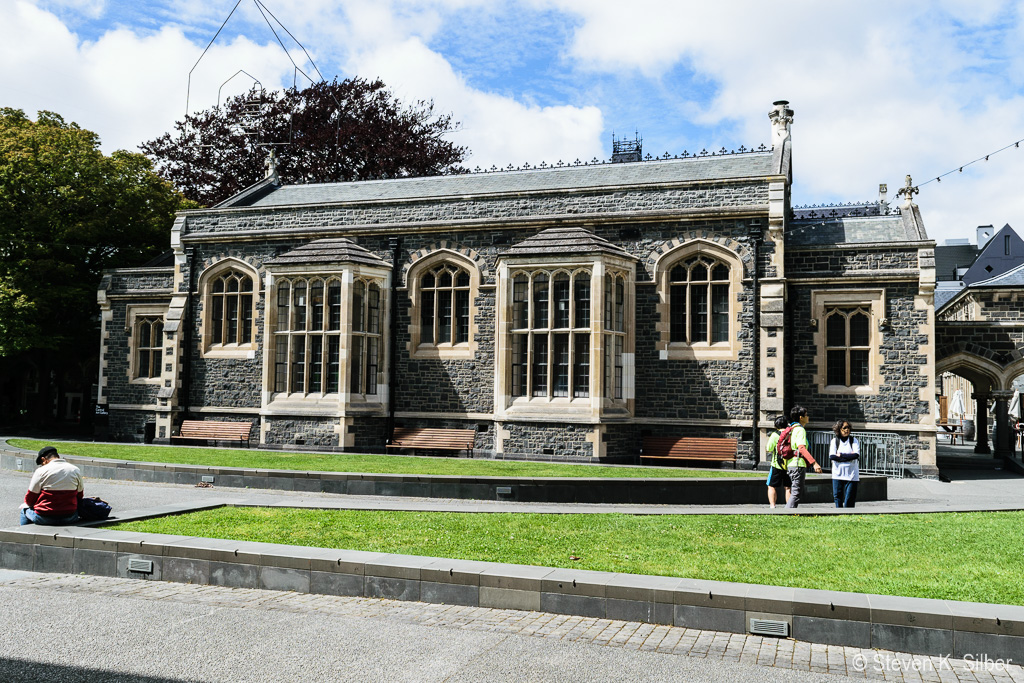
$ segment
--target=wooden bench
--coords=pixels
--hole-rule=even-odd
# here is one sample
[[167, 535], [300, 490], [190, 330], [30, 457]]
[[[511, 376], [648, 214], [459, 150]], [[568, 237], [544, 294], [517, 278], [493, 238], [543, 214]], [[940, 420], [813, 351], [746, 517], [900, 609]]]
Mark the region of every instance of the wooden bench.
[[393, 432], [390, 442], [386, 444], [386, 449], [401, 449], [445, 451], [467, 451], [472, 458], [475, 445], [476, 430], [470, 429], [407, 428], [406, 428], [396, 427]]
[[177, 435], [171, 436], [171, 441], [197, 440], [208, 441], [238, 441], [240, 446], [243, 443], [250, 448], [250, 434], [253, 424], [252, 422], [235, 422], [196, 420], [184, 420]]
[[737, 439], [732, 438], [673, 437], [645, 436], [642, 440], [640, 459], [642, 464], [657, 464], [662, 461], [702, 461], [731, 462], [736, 469]]

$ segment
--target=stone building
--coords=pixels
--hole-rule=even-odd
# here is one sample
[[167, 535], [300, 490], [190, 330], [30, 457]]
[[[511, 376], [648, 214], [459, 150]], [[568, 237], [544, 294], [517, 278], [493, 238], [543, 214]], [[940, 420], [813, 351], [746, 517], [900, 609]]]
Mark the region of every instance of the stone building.
[[216, 207], [179, 213], [172, 231], [173, 263], [108, 272], [99, 288], [103, 325], [99, 402], [109, 414], [109, 431], [118, 438], [167, 440], [184, 417], [255, 422], [254, 439], [264, 448], [382, 451], [392, 425], [475, 428], [477, 454], [634, 462], [644, 434], [738, 437], [741, 457], [750, 460], [775, 414], [801, 402], [821, 427], [843, 415], [862, 428], [902, 435], [912, 470], [934, 475], [934, 248], [909, 193], [902, 211], [890, 212], [883, 198], [861, 214], [794, 212], [790, 204], [793, 111], [781, 101], [770, 112], [772, 147], [641, 161], [546, 166], [449, 176], [295, 186], [282, 185], [275, 173]]

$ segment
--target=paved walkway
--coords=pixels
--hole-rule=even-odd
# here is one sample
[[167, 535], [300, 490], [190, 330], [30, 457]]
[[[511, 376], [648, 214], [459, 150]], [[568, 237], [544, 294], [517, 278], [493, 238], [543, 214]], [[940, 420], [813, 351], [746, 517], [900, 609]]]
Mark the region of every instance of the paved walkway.
[[[399, 672], [405, 680], [481, 680], [481, 670], [474, 661], [484, 657], [483, 680], [564, 680], [570, 676], [589, 680], [770, 680], [821, 681], [839, 677], [901, 681], [1000, 681], [1024, 683], [1024, 667], [1001, 661], [972, 661], [805, 643], [783, 639], [544, 613], [144, 581], [117, 578], [0, 571], [0, 604], [11, 617], [0, 629], [6, 648], [0, 667], [50, 664], [98, 670], [121, 673], [193, 680], [283, 680], [342, 680], [358, 668], [364, 680], [392, 680]], [[51, 616], [77, 634], [76, 620], [92, 618], [75, 607], [99, 602], [133, 613], [133, 620], [96, 625], [94, 634], [78, 643], [64, 641], [56, 652], [23, 643], [22, 629], [37, 616], [19, 616], [18, 603], [44, 606], [54, 602], [72, 606]], [[289, 641], [280, 613], [297, 615], [325, 632], [282, 657], [262, 653], [261, 647], [279, 653]], [[345, 669], [301, 666], [303, 656], [330, 662], [337, 656], [327, 633], [339, 630], [364, 638], [361, 648], [345, 651]], [[155, 639], [163, 650], [138, 659], [106, 651], [124, 647], [133, 651]], [[226, 660], [216, 656], [224, 640], [229, 647], [240, 626], [247, 632]], [[198, 651], [178, 652], [181, 639], [209, 639]], [[141, 632], [130, 632], [149, 613], [163, 615]], [[223, 661], [232, 661], [252, 657], [245, 670], [223, 669]], [[410, 643], [393, 640], [414, 634], [418, 642], [409, 652]], [[72, 680], [93, 680], [80, 671]], [[450, 652], [451, 643], [461, 644], [459, 652]], [[363, 659], [379, 662], [369, 669]]]

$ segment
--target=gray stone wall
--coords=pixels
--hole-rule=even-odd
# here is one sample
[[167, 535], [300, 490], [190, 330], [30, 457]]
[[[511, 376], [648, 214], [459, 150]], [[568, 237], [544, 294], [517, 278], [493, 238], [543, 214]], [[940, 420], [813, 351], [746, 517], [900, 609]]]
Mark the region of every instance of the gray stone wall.
[[746, 290], [736, 294], [742, 308], [739, 329], [735, 331], [741, 345], [738, 360], [661, 360], [655, 346], [660, 337], [656, 329], [658, 294], [654, 285], [637, 286], [636, 355], [636, 418], [715, 419], [747, 419], [752, 413], [752, 348], [750, 331], [752, 324], [751, 293]]
[[936, 362], [959, 352], [966, 352], [987, 359], [1000, 366], [1005, 366], [1019, 359], [1024, 349], [1024, 324], [1009, 326], [994, 326], [985, 321], [945, 321], [936, 324]]
[[357, 419], [355, 424], [349, 428], [349, 434], [354, 437], [355, 445], [349, 450], [353, 452], [370, 453], [380, 453], [385, 452], [384, 444], [389, 435], [387, 431], [387, 421], [383, 418], [375, 418], [367, 417]]
[[[130, 357], [133, 352], [132, 339], [132, 330], [126, 328], [127, 307], [129, 302], [118, 298], [111, 303], [112, 319], [107, 325], [107, 334], [101, 360], [106, 362], [105, 376], [108, 384], [103, 390], [102, 401], [108, 404], [157, 405], [157, 393], [160, 388], [160, 384], [138, 383], [130, 381]], [[167, 299], [152, 298], [154, 299], [130, 299], [132, 305], [142, 304], [167, 305]]]
[[[812, 421], [830, 422], [842, 418], [858, 422], [917, 424], [933, 407], [921, 400], [920, 392], [932, 379], [920, 371], [929, 362], [921, 347], [930, 341], [920, 330], [927, 321], [927, 311], [915, 310], [914, 298], [917, 293], [917, 283], [887, 283], [885, 308], [892, 329], [881, 333], [880, 352], [884, 361], [881, 366], [881, 385], [876, 392], [868, 395], [834, 394], [820, 392], [814, 378], [820, 362], [811, 325], [811, 290], [841, 289], [841, 282], [828, 286], [791, 285], [788, 302], [790, 326], [789, 330], [791, 379], [787, 384], [787, 408], [799, 403], [809, 410]], [[911, 454], [911, 462], [917, 462], [917, 450]]]
[[145, 424], [155, 422], [156, 416], [155, 412], [127, 410], [111, 410], [108, 419], [108, 432], [110, 440], [118, 442], [134, 442], [143, 443], [145, 435]]
[[267, 428], [264, 443], [269, 447], [275, 446], [288, 448], [297, 446], [330, 449], [334, 449], [339, 446], [336, 426], [339, 421], [335, 418], [286, 418], [267, 416], [265, 418]]
[[105, 275], [101, 287], [109, 296], [122, 295], [131, 292], [144, 292], [162, 289], [169, 291], [173, 284], [173, 268], [156, 268], [148, 272], [137, 269], [129, 269], [110, 271]]
[[292, 207], [253, 209], [231, 209], [187, 216], [188, 234], [232, 233], [240, 231], [276, 229], [318, 229], [357, 225], [387, 225], [428, 222], [446, 222], [513, 219], [522, 217], [625, 213], [648, 211], [713, 208], [735, 206], [768, 205], [768, 185], [762, 181], [751, 181], [747, 183], [713, 184], [696, 187], [668, 189], [650, 188], [612, 191], [604, 190], [552, 193], [518, 196], [437, 199], [389, 204], [360, 204], [342, 206]]
[[504, 443], [504, 451], [508, 457], [523, 457], [579, 460], [584, 459], [588, 460], [594, 458], [594, 448], [592, 443], [586, 440], [593, 430], [591, 425], [579, 425], [555, 423], [522, 423], [506, 422], [503, 426], [510, 436]]
[[892, 247], [837, 250], [826, 244], [812, 249], [804, 248], [788, 248], [786, 254], [786, 277], [816, 274], [837, 277], [849, 274], [861, 274], [869, 272], [890, 271], [896, 269], [918, 270], [918, 257], [917, 248], [909, 249], [899, 249]]

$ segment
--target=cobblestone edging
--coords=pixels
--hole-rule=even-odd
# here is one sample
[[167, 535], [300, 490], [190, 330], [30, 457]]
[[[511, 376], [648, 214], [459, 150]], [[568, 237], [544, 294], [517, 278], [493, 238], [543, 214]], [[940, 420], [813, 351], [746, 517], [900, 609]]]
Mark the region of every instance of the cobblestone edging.
[[[79, 574], [324, 595], [366, 597], [489, 608], [522, 610], [743, 634], [751, 631], [751, 618], [786, 624], [789, 635], [797, 641], [855, 648], [869, 648], [978, 661], [1024, 662], [1024, 607], [874, 595], [566, 569], [114, 531], [84, 527], [31, 527], [0, 529], [0, 567], [17, 570]], [[186, 506], [166, 506], [144, 512], [146, 516], [178, 513], [197, 508]]]
[[[64, 455], [65, 459], [79, 467], [85, 476], [104, 479], [193, 485], [206, 481], [220, 487], [228, 487], [342, 494], [563, 503], [616, 503], [702, 505], [763, 504], [765, 495], [764, 472], [753, 473], [750, 479], [719, 478], [693, 479], [536, 478], [311, 472], [212, 467], [119, 461]], [[858, 501], [887, 500], [887, 480], [884, 476], [861, 476]], [[810, 476], [807, 481], [804, 503], [832, 502], [833, 498], [831, 478]], [[35, 467], [32, 453], [18, 453], [0, 446], [0, 469], [31, 472]]]

